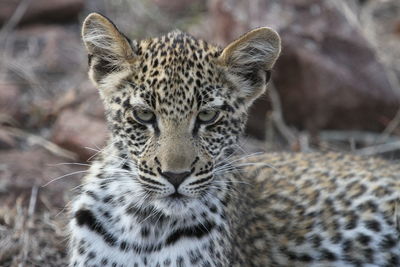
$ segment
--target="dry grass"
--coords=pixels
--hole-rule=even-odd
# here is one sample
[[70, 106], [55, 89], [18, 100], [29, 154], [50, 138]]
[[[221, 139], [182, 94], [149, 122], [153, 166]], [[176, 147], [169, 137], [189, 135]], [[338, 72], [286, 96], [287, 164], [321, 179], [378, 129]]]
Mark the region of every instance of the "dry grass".
[[[13, 266], [17, 267], [30, 266], [53, 266], [66, 266], [66, 248], [67, 240], [65, 228], [66, 223], [65, 214], [57, 212], [57, 208], [52, 206], [50, 199], [47, 199], [45, 194], [38, 193], [38, 187], [33, 187], [29, 196], [25, 191], [17, 195], [14, 202], [0, 207], [0, 266]], [[6, 202], [10, 202], [9, 198]]]

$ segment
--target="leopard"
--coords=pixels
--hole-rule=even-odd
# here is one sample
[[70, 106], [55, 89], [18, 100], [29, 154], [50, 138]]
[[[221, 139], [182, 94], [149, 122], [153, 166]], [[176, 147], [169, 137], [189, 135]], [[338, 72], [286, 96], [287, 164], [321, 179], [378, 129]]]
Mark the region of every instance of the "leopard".
[[83, 23], [82, 36], [89, 58], [89, 77], [97, 88], [105, 108], [105, 114], [110, 134], [108, 143], [98, 152], [70, 206], [69, 239], [70, 267], [96, 266], [125, 267], [152, 266], [178, 266], [400, 266], [400, 164], [389, 160], [346, 153], [328, 152], [267, 152], [263, 154], [241, 154], [240, 138], [243, 134], [251, 104], [266, 91], [273, 67], [281, 51], [281, 39], [277, 32], [267, 27], [257, 28], [246, 33], [223, 48], [208, 43], [176, 29], [160, 37], [137, 40], [128, 39], [107, 17], [97, 13], [90, 13]]

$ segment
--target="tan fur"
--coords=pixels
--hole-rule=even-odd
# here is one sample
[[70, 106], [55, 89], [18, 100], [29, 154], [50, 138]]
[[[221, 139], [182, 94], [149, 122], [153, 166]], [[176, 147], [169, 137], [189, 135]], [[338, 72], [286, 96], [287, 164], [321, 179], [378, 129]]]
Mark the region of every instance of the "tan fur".
[[[265, 72], [270, 71], [278, 58], [281, 50], [281, 43], [279, 35], [273, 30], [267, 27], [263, 27], [251, 31], [247, 33], [227, 46], [222, 52], [218, 60], [219, 64], [226, 67], [227, 79], [234, 85], [241, 88], [241, 89], [245, 94], [247, 106], [250, 106], [255, 99], [265, 92], [266, 88], [266, 81], [254, 85], [254, 81], [249, 81], [243, 74], [247, 72], [258, 72], [259, 79], [262, 80], [265, 78]], [[253, 70], [249, 70], [247, 66], [252, 66]]]
[[117, 56], [121, 59], [125, 60], [130, 61], [134, 58], [134, 54], [132, 48], [127, 40], [119, 31], [108, 19], [101, 15], [97, 13], [90, 13], [84, 21], [82, 29], [82, 38], [87, 49], [89, 54], [93, 54], [97, 52], [96, 49], [103, 49], [107, 51], [112, 55]]
[[[248, 47], [257, 46], [262, 46], [265, 51], [265, 58], [259, 58], [263, 60], [265, 66], [265, 70], [271, 70], [276, 61], [279, 56], [281, 49], [281, 41], [279, 36], [277, 32], [270, 28], [266, 27], [262, 27], [253, 30], [245, 34], [238, 39], [229, 44], [223, 51], [219, 58], [221, 64], [228, 66], [232, 64], [236, 64], [240, 65], [245, 64], [252, 60], [251, 58], [240, 58], [243, 49]], [[242, 62], [238, 62], [239, 59]]]

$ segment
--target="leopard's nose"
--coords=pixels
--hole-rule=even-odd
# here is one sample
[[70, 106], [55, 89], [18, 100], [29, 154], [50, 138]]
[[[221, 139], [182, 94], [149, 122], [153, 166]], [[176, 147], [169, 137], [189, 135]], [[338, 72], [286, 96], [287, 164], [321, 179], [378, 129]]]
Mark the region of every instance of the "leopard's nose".
[[180, 172], [176, 172], [164, 171], [166, 172], [161, 172], [161, 173], [175, 188], [177, 190], [179, 186], [186, 178], [190, 176], [191, 172], [190, 171]]

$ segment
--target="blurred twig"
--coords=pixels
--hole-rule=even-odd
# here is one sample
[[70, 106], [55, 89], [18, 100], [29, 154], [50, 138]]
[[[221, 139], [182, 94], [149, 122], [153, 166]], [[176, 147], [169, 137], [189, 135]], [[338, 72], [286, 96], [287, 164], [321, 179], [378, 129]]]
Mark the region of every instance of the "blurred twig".
[[34, 229], [34, 215], [36, 204], [38, 192], [38, 188], [36, 185], [32, 187], [28, 211], [28, 219], [27, 219], [25, 227], [28, 229], [24, 231], [23, 236], [23, 247], [22, 251], [23, 255], [21, 262], [19, 263], [19, 267], [21, 267], [25, 266], [28, 257], [30, 241], [30, 229]]
[[77, 160], [78, 156], [74, 153], [70, 151], [60, 147], [56, 144], [51, 142], [44, 138], [40, 136], [29, 133], [26, 132], [20, 129], [12, 127], [4, 127], [5, 130], [13, 135], [18, 137], [22, 137], [27, 139], [28, 143], [40, 145], [41, 146], [52, 153], [59, 156], [64, 157], [68, 159], [75, 160]]
[[[349, 131], [331, 130], [327, 130], [325, 131], [321, 131], [319, 135], [319, 136], [321, 140], [332, 141], [346, 141], [353, 140], [358, 143], [362, 143], [367, 145], [371, 145], [376, 144], [381, 137], [381, 133], [368, 132], [364, 131]], [[388, 136], [386, 140], [384, 141], [389, 142], [395, 142], [400, 141], [400, 137], [392, 136]]]
[[295, 143], [297, 142], [297, 138], [295, 134], [287, 125], [284, 120], [282, 110], [280, 98], [275, 86], [274, 85], [272, 81], [269, 84], [269, 88], [268, 88], [272, 106], [272, 112], [271, 117], [274, 124], [278, 130], [286, 140], [289, 144], [291, 146]]
[[4, 25], [0, 31], [0, 45], [1, 43], [2, 42], [6, 43], [7, 36], [18, 24], [27, 10], [32, 0], [21, 0], [14, 12], [10, 18]]
[[[385, 72], [387, 78], [392, 90], [400, 97], [400, 81], [394, 70], [396, 69], [392, 61], [396, 58], [391, 55], [383, 44], [385, 44], [381, 37], [382, 37], [373, 18], [373, 14], [377, 7], [382, 4], [383, 1], [371, 1], [363, 7], [357, 16], [353, 1], [338, 0], [338, 1], [329, 2], [341, 10], [342, 10], [347, 20], [351, 24], [365, 37], [372, 49], [376, 52], [377, 58]], [[380, 137], [376, 139], [377, 143], [381, 143], [387, 140], [387, 139], [394, 130], [400, 126], [400, 106], [396, 115], [383, 131]], [[400, 71], [398, 68], [397, 71]]]
[[396, 114], [394, 118], [389, 122], [387, 126], [382, 133], [380, 139], [378, 140], [382, 142], [386, 140], [387, 140], [390, 135], [400, 126], [400, 107]]
[[[6, 22], [0, 30], [0, 62], [4, 64], [0, 64], [0, 74], [5, 74], [7, 69], [8, 61], [7, 57], [8, 51], [9, 36], [12, 31], [18, 24], [22, 18], [26, 11], [32, 0], [21, 0], [14, 12], [11, 16], [9, 20]], [[3, 62], [7, 62], [5, 65]]]
[[386, 143], [384, 144], [368, 147], [356, 150], [355, 152], [358, 154], [363, 155], [373, 155], [380, 154], [397, 150], [400, 150], [400, 141], [398, 141], [396, 142]]

